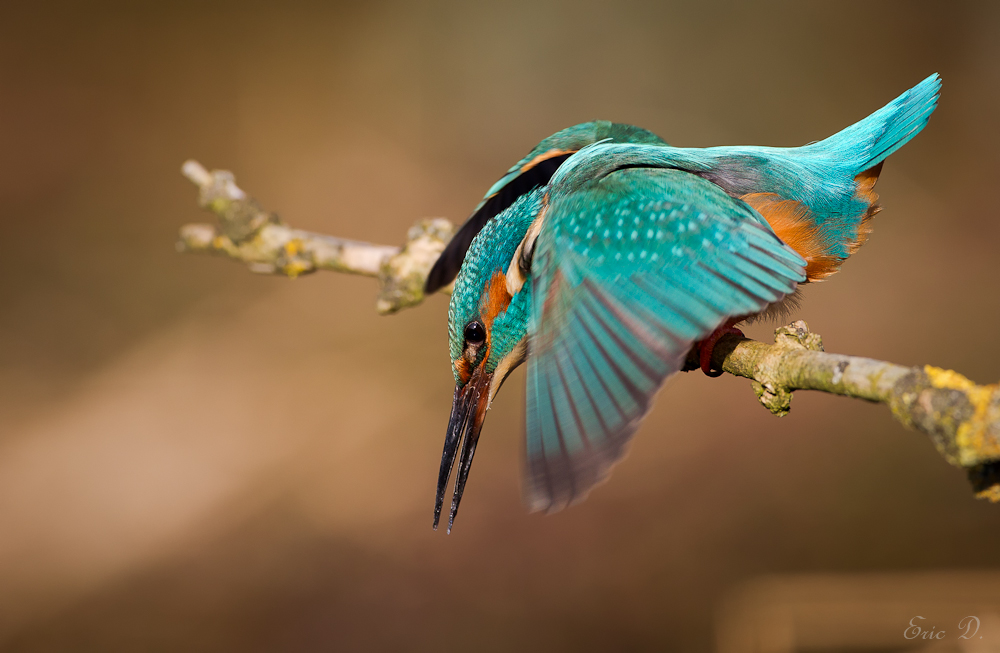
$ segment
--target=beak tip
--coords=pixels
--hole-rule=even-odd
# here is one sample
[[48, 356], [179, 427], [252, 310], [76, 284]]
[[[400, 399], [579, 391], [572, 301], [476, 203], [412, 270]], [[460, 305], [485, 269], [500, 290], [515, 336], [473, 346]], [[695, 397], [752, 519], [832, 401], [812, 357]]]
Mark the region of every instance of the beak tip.
[[439, 474], [434, 520], [434, 530], [437, 530], [444, 502], [444, 497], [455, 460], [459, 456], [459, 468], [455, 483], [453, 498], [447, 528], [447, 534], [451, 534], [456, 513], [463, 494], [471, 464], [489, 403], [489, 390], [492, 373], [482, 374], [478, 371], [472, 380], [462, 388], [456, 387], [452, 410], [444, 446]]

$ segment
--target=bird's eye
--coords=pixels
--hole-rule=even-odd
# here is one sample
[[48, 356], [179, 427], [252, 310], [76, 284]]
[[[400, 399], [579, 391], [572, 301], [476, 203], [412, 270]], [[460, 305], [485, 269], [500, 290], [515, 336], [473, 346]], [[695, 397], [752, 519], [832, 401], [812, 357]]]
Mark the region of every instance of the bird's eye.
[[468, 344], [478, 345], [481, 344], [485, 341], [486, 335], [485, 329], [483, 325], [477, 321], [472, 321], [465, 327], [464, 334], [465, 339]]

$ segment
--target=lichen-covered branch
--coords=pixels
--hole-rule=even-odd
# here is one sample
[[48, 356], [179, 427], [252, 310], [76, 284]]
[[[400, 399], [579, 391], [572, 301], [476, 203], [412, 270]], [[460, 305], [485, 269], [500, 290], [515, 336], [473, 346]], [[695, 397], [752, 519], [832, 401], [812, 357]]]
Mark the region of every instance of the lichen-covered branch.
[[967, 469], [977, 496], [1000, 503], [1000, 385], [978, 385], [956, 372], [927, 365], [921, 368], [908, 367], [866, 358], [825, 353], [820, 335], [810, 332], [804, 321], [776, 329], [774, 345], [734, 336], [721, 338], [713, 352], [713, 366], [734, 375], [748, 378], [760, 402], [774, 414], [780, 416], [789, 413], [792, 394], [794, 390], [816, 390], [885, 404], [901, 424], [929, 435], [940, 454], [952, 464]]
[[228, 171], [208, 171], [196, 161], [189, 160], [182, 167], [183, 174], [200, 188], [200, 205], [216, 214], [219, 224], [189, 224], [181, 227], [177, 251], [223, 255], [246, 263], [251, 271], [266, 274], [282, 274], [293, 278], [320, 270], [327, 270], [377, 277], [380, 283], [380, 292], [376, 302], [376, 310], [383, 315], [420, 303], [424, 299], [423, 286], [429, 270], [455, 231], [451, 222], [441, 218], [420, 220], [408, 231], [406, 243], [401, 247], [365, 243], [294, 229], [283, 223], [276, 214], [266, 211], [235, 184], [234, 176]]
[[[820, 336], [810, 332], [803, 321], [777, 329], [774, 345], [730, 335], [720, 339], [713, 353], [713, 366], [728, 373], [748, 378], [761, 403], [777, 416], [787, 415], [794, 390], [814, 390], [886, 404], [901, 424], [929, 435], [936, 448], [949, 463], [966, 469], [977, 496], [1000, 503], [1000, 385], [978, 385], [956, 372], [929, 366], [915, 368], [864, 358], [825, 353]], [[456, 229], [445, 219], [420, 220], [410, 229], [403, 247], [363, 243], [290, 228], [236, 186], [232, 172], [209, 171], [193, 160], [183, 165], [183, 174], [200, 188], [200, 204], [218, 215], [219, 224], [189, 224], [181, 228], [178, 251], [223, 255], [246, 263], [252, 271], [294, 277], [322, 269], [378, 277], [380, 290], [375, 309], [384, 315], [423, 301], [423, 284], [431, 267]]]

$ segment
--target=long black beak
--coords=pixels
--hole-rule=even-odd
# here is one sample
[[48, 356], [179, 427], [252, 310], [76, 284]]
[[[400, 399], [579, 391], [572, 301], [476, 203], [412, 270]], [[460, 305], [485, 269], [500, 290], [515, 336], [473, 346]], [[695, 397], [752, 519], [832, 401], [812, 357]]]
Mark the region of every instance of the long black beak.
[[458, 475], [455, 484], [448, 528], [450, 534], [465, 487], [489, 402], [489, 391], [492, 374], [487, 374], [479, 368], [462, 388], [456, 386], [449, 423], [445, 439], [437, 488], [433, 527], [437, 529], [448, 483], [461, 442], [462, 446]]

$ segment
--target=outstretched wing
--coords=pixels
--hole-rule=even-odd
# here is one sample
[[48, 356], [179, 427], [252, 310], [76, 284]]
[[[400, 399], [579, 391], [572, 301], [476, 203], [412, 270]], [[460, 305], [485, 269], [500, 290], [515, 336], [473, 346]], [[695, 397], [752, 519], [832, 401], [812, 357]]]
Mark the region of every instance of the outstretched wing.
[[804, 278], [805, 260], [781, 242], [756, 212], [711, 183], [683, 170], [633, 168], [616, 171], [562, 194], [553, 186], [531, 268], [533, 300], [528, 332], [526, 498], [531, 509], [555, 511], [584, 498], [620, 458], [664, 379], [680, 369], [693, 343], [707, 336], [730, 317], [754, 315], [793, 291]]

